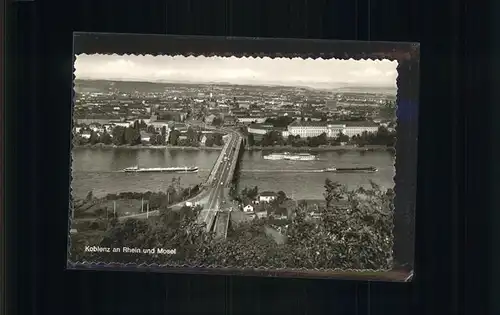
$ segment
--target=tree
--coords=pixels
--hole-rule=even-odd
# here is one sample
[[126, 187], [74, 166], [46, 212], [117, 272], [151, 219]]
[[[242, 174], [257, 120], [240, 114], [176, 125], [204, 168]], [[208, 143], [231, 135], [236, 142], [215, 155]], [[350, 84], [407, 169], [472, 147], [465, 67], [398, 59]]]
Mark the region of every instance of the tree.
[[223, 120], [219, 117], [215, 117], [212, 122], [212, 125], [217, 126], [221, 126], [223, 124]]
[[224, 145], [223, 137], [222, 134], [218, 133], [216, 133], [213, 135], [214, 139], [214, 143], [216, 146], [220, 146]]
[[248, 134], [247, 140], [248, 138], [248, 144], [250, 147], [255, 145], [255, 141], [254, 136], [253, 134]]
[[126, 143], [125, 134], [125, 132], [126, 128], [121, 126], [117, 126], [113, 129], [112, 133], [113, 137], [113, 144], [118, 145], [122, 145]]
[[280, 128], [284, 128], [294, 121], [294, 118], [289, 116], [281, 116], [277, 118], [270, 118], [266, 119], [265, 123], [267, 124], [271, 124], [274, 126], [272, 127]]
[[246, 195], [250, 200], [254, 200], [258, 197], [259, 193], [259, 191], [258, 186], [254, 186], [254, 187], [246, 191]]
[[349, 136], [346, 135], [341, 132], [340, 131], [337, 135], [336, 139], [335, 139], [338, 143], [342, 143], [349, 142]]
[[206, 141], [205, 142], [205, 146], [209, 147], [213, 147], [214, 143], [214, 137], [211, 135], [207, 135]]
[[285, 142], [282, 136], [281, 132], [273, 130], [269, 132], [268, 132], [264, 135], [262, 140], [261, 142], [262, 146], [282, 145], [285, 143]]
[[284, 202], [287, 198], [286, 193], [282, 191], [278, 191], [276, 200], [278, 204], [280, 204]]
[[[96, 239], [86, 240], [79, 239], [77, 234], [72, 241], [71, 256], [73, 261], [99, 261], [106, 262], [176, 264], [228, 266], [242, 268], [265, 267], [269, 268], [346, 269], [388, 269], [393, 267], [392, 258], [393, 201], [394, 195], [393, 189], [383, 190], [373, 182], [369, 188], [349, 190], [344, 186], [330, 180], [325, 180], [325, 196], [326, 206], [320, 208], [320, 216], [316, 219], [310, 218], [306, 203], [300, 203], [296, 208], [294, 217], [285, 222], [286, 228], [278, 232], [274, 228], [280, 221], [267, 218], [259, 219], [231, 226], [226, 239], [215, 240], [212, 232], [206, 232], [204, 223], [198, 223], [197, 218], [202, 208], [183, 207], [179, 210], [173, 210], [162, 204], [159, 215], [146, 220], [131, 219], [120, 222], [116, 220], [114, 226], [104, 225], [99, 221], [95, 222], [94, 231], [103, 231]], [[116, 253], [90, 253], [84, 251], [85, 245], [97, 245], [103, 247], [176, 248], [179, 252], [174, 255], [159, 255], [143, 254], [131, 255]], [[176, 178], [167, 189], [179, 192], [178, 182]], [[248, 196], [259, 190], [255, 187], [251, 189], [246, 188], [241, 191]], [[276, 208], [275, 213], [284, 213], [283, 209]], [[285, 241], [278, 242], [278, 237]]]
[[140, 122], [137, 120], [135, 120], [133, 124], [132, 128], [139, 130], [140, 130]]
[[[322, 228], [339, 243], [344, 247], [348, 247], [349, 251], [343, 254], [349, 259], [355, 268], [372, 268], [376, 266], [388, 267], [392, 262], [392, 250], [393, 238], [392, 234], [393, 222], [393, 201], [390, 194], [383, 192], [377, 184], [371, 182], [371, 189], [359, 188], [349, 192], [346, 187], [330, 180], [325, 180], [325, 198], [328, 204], [322, 213]], [[347, 202], [347, 208], [338, 206], [341, 201]]]
[[139, 129], [134, 127], [127, 127], [125, 131], [125, 142], [130, 145], [137, 145], [141, 143], [141, 135]]
[[186, 133], [188, 145], [193, 146], [197, 145], [198, 143], [198, 135], [196, 131], [191, 127], [188, 127], [187, 133]]
[[172, 145], [177, 145], [179, 140], [180, 135], [180, 131], [178, 130], [174, 130], [170, 132], [169, 140], [168, 142]]
[[396, 102], [387, 100], [384, 103], [380, 108], [379, 110], [379, 114], [382, 119], [394, 119], [396, 116]]
[[105, 131], [100, 135], [99, 142], [108, 145], [112, 143], [112, 138], [110, 134]]
[[374, 138], [374, 144], [390, 146], [394, 146], [396, 141], [396, 133], [394, 132], [390, 132], [387, 127], [383, 126], [380, 126], [377, 131]]
[[153, 125], [149, 125], [148, 127], [147, 125], [147, 129], [146, 131], [151, 134], [156, 134], [156, 131], [154, 126]]
[[99, 138], [98, 134], [94, 131], [92, 130], [90, 134], [89, 143], [93, 145], [98, 143], [99, 142]]
[[328, 141], [326, 133], [321, 133], [323, 134], [320, 134], [317, 138], [318, 145], [327, 145], [328, 143]]

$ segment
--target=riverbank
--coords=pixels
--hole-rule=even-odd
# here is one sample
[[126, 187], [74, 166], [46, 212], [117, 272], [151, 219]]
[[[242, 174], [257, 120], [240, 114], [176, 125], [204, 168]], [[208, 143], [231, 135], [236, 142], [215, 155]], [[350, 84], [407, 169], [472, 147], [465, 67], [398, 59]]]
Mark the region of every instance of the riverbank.
[[160, 149], [165, 150], [165, 149], [172, 150], [207, 150], [218, 151], [222, 150], [222, 147], [206, 147], [202, 146], [198, 147], [180, 146], [162, 145], [123, 145], [119, 146], [115, 145], [96, 144], [94, 145], [76, 145], [72, 148], [77, 148], [100, 149], [110, 148], [123, 149], [133, 149], [137, 150], [150, 149], [156, 149], [156, 150]]
[[266, 147], [256, 146], [246, 147], [245, 150], [250, 151], [273, 151], [302, 152], [306, 151], [313, 152], [317, 152], [340, 151], [338, 152], [347, 151], [356, 151], [360, 152], [375, 151], [379, 152], [384, 151], [394, 151], [394, 148], [385, 146], [369, 146], [365, 147], [349, 146], [333, 146], [315, 147], [301, 146], [303, 147], [281, 146], [270, 146]]
[[[394, 151], [394, 148], [383, 146], [368, 146], [364, 147], [350, 146], [335, 146], [313, 147], [304, 146], [300, 147], [284, 146], [270, 146], [266, 147], [258, 146], [253, 146], [251, 147], [245, 147], [245, 151], [277, 151], [300, 152], [308, 151], [310, 152], [347, 151], [356, 151], [360, 152], [373, 151]], [[222, 147], [207, 147], [203, 146], [197, 147], [164, 145], [137, 145], [133, 146], [129, 145], [120, 145], [122, 146], [99, 144], [93, 145], [76, 145], [72, 148], [104, 149], [102, 148], [136, 149], [135, 150], [151, 149], [160, 150], [158, 149], [166, 150], [203, 150], [218, 151], [222, 150]]]

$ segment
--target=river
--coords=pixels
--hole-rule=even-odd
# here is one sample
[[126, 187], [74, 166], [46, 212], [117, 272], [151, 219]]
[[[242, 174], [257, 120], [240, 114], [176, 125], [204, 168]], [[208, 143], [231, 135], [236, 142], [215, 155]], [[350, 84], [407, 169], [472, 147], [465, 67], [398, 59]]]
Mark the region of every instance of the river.
[[[144, 192], [165, 190], [170, 184], [174, 177], [181, 177], [181, 185], [186, 186], [199, 184], [207, 177], [220, 152], [211, 150], [143, 149], [90, 148], [74, 148], [73, 154], [72, 172], [73, 176], [72, 187], [74, 196], [80, 198], [85, 197], [90, 190], [96, 196], [103, 196], [109, 193], [116, 193], [128, 191]], [[240, 179], [240, 188], [258, 186], [261, 191], [270, 190], [275, 191], [282, 190], [290, 197], [297, 199], [323, 199], [324, 185], [325, 178], [329, 178], [353, 188], [357, 186], [368, 186], [370, 180], [386, 188], [392, 188], [394, 184], [393, 179], [395, 174], [393, 154], [384, 151], [366, 152], [349, 151], [345, 152], [319, 152], [317, 161], [271, 161], [262, 159], [263, 151], [248, 151], [243, 154]], [[129, 173], [119, 172], [123, 169], [135, 165], [142, 167], [199, 166], [199, 173], [183, 174], [151, 173]], [[379, 172], [366, 174], [360, 173], [341, 174], [329, 173], [307, 173], [302, 170], [322, 169], [334, 166], [339, 167], [362, 166], [374, 166], [378, 168]], [[303, 172], [289, 172], [297, 169]]]

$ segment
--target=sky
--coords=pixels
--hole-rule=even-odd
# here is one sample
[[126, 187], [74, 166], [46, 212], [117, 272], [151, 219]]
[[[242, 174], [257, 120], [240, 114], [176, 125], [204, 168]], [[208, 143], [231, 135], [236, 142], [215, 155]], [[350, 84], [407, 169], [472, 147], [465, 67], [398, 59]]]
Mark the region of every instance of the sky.
[[91, 55], [81, 54], [76, 57], [75, 66], [75, 73], [76, 79], [98, 80], [107, 80], [184, 83], [229, 83], [233, 84], [298, 86], [316, 88], [333, 88], [348, 86], [396, 87], [397, 69], [397, 61], [381, 60], [343, 60], [333, 59], [325, 60], [321, 59], [281, 58], [275, 59], [267, 58], [206, 57], [202, 56], [194, 57], [175, 56], [129, 55]]

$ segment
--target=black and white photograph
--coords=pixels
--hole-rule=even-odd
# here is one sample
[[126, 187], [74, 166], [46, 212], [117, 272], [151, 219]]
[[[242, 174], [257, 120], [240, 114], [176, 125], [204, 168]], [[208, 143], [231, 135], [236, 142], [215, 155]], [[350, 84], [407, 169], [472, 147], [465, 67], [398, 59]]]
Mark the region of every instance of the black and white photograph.
[[[72, 117], [70, 224], [69, 229], [68, 266], [89, 264], [137, 266], [146, 269], [150, 268], [252, 271], [268, 271], [283, 275], [296, 273], [347, 278], [358, 273], [374, 274], [394, 271], [395, 211], [398, 152], [398, 61], [387, 59], [255, 57], [152, 54], [116, 54], [78, 53], [74, 59], [74, 94]], [[403, 281], [411, 275], [407, 269], [388, 279]]]

